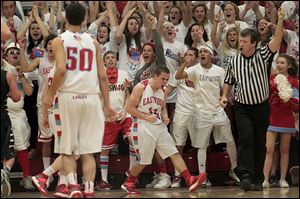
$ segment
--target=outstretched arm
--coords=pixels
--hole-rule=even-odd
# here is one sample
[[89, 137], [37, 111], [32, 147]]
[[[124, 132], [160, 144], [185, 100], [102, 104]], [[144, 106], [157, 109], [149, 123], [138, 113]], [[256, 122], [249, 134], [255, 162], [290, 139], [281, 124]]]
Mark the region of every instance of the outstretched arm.
[[125, 16], [122, 20], [121, 24], [118, 27], [116, 33], [116, 41], [118, 45], [120, 45], [122, 41], [123, 35], [124, 30], [127, 22], [128, 18], [132, 15], [136, 8], [132, 8], [134, 9], [129, 10]]
[[224, 109], [227, 105], [228, 101], [228, 97], [231, 91], [232, 87], [233, 86], [226, 83], [224, 83], [223, 88], [223, 94], [220, 99], [220, 104]]
[[181, 65], [180, 67], [177, 71], [175, 75], [175, 77], [177, 80], [182, 79], [188, 78], [187, 72], [184, 71], [185, 67], [187, 67], [187, 62], [184, 61]]
[[113, 108], [111, 107], [109, 97], [108, 82], [105, 68], [99, 43], [95, 40], [94, 41], [96, 47], [96, 51], [98, 74], [99, 84], [103, 101], [103, 108], [106, 119], [111, 122], [114, 121], [115, 121], [117, 115]]
[[273, 38], [269, 43], [269, 49], [274, 53], [279, 49], [282, 41], [283, 33], [283, 19], [285, 15], [284, 10], [280, 8], [279, 7], [278, 14], [278, 20], [276, 28], [274, 37]]
[[5, 41], [10, 39], [11, 37], [11, 32], [8, 26], [7, 25], [6, 21], [5, 23], [4, 21], [1, 16], [1, 40], [5, 40]]
[[66, 53], [63, 46], [63, 42], [59, 36], [52, 41], [52, 46], [55, 58], [56, 64], [56, 70], [53, 79], [52, 84], [43, 100], [43, 105], [44, 105], [48, 108], [50, 108], [52, 104], [54, 96], [59, 88], [62, 84], [63, 80], [65, 76], [66, 70]]

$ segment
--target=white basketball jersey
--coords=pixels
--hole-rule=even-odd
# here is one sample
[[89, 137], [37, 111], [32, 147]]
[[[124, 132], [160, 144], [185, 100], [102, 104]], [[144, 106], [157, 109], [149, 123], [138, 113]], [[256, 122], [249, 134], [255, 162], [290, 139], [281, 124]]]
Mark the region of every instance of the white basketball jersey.
[[52, 84], [52, 82], [56, 68], [54, 65], [53, 67], [50, 71], [47, 76], [47, 79], [45, 83], [47, 83], [47, 84], [49, 88]]
[[98, 72], [96, 58], [96, 48], [94, 42], [92, 38], [89, 34], [85, 33], [74, 33], [67, 30], [67, 31], [60, 35], [63, 42], [63, 44], [66, 54], [66, 69], [67, 69], [65, 77], [64, 82], [59, 91], [66, 92], [86, 94], [94, 94], [99, 93], [99, 89]]
[[49, 61], [47, 57], [48, 56], [44, 56], [44, 57], [40, 59], [39, 68], [38, 67], [39, 73], [39, 77], [38, 82], [39, 86], [37, 98], [37, 105], [39, 106], [41, 103], [42, 96], [44, 88], [45, 85], [43, 84], [47, 83], [47, 77], [52, 68], [53, 68], [54, 64], [49, 62]]
[[145, 113], [150, 114], [156, 114], [159, 120], [162, 121], [161, 114], [162, 109], [164, 102], [164, 93], [162, 89], [160, 89], [155, 92], [154, 93], [149, 83], [148, 84], [148, 80], [144, 80], [140, 82], [145, 86], [145, 87], [141, 100], [138, 106], [138, 110]]

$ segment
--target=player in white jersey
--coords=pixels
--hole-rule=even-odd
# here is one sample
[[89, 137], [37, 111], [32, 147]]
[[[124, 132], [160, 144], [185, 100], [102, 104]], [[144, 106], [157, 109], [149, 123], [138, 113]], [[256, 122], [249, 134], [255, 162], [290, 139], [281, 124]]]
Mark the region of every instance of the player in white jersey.
[[67, 30], [52, 42], [56, 63], [56, 69], [52, 84], [43, 100], [43, 104], [48, 108], [51, 107], [54, 97], [57, 91], [58, 101], [58, 109], [61, 121], [61, 133], [58, 139], [57, 153], [62, 154], [63, 169], [67, 174], [68, 187], [70, 191], [69, 197], [82, 197], [81, 188], [74, 175], [76, 167], [75, 155], [80, 155], [82, 160], [83, 176], [86, 181], [83, 194], [87, 197], [94, 195], [94, 181], [96, 169], [93, 153], [101, 152], [104, 127], [104, 118], [99, 95], [99, 88], [100, 88], [103, 101], [103, 110], [109, 121], [115, 120], [116, 115], [114, 110], [110, 106], [108, 90], [108, 84], [100, 48], [98, 42], [92, 39], [90, 35], [86, 33], [81, 33], [81, 25], [84, 19], [86, 12], [85, 8], [79, 3], [75, 3], [69, 5], [66, 9]]
[[[181, 80], [169, 81], [168, 85], [165, 90], [166, 97], [173, 89], [177, 88], [177, 98], [174, 118], [173, 123], [174, 121], [173, 131], [171, 134], [173, 137], [177, 148], [180, 154], [182, 154], [189, 134], [190, 136], [192, 146], [195, 146], [195, 139], [193, 139], [196, 133], [195, 126], [195, 105], [194, 100], [195, 90], [191, 81], [188, 81], [186, 78]], [[184, 60], [185, 60], [182, 64], [186, 65], [188, 68], [196, 64], [198, 56], [198, 49], [191, 47], [184, 53]], [[181, 177], [179, 172], [175, 168], [175, 175], [172, 182], [171, 187], [176, 188], [180, 187], [181, 183]]]
[[[47, 76], [50, 71], [53, 67], [55, 62], [54, 58], [54, 54], [52, 50], [52, 40], [57, 36], [51, 33], [46, 39], [44, 43], [44, 47], [47, 53], [41, 58], [36, 58], [27, 64], [24, 50], [21, 50], [21, 54], [20, 59], [22, 70], [24, 72], [30, 72], [34, 71], [38, 68], [39, 77], [38, 78], [38, 83], [39, 87], [37, 96], [38, 120], [39, 131], [38, 136], [38, 142], [42, 142], [42, 158], [44, 169], [48, 168], [50, 166], [51, 146], [51, 142], [53, 134], [48, 127], [46, 129], [42, 123], [43, 116], [41, 108], [41, 100], [43, 91], [45, 87], [44, 84], [47, 84]], [[47, 182], [47, 188], [53, 180], [53, 178], [49, 178]]]
[[176, 149], [174, 142], [166, 126], [170, 121], [168, 117], [165, 102], [165, 98], [163, 88], [166, 84], [168, 80], [170, 71], [167, 67], [157, 67], [154, 72], [153, 77], [148, 80], [144, 80], [136, 85], [133, 90], [127, 104], [127, 111], [133, 116], [133, 122], [131, 134], [131, 139], [138, 159], [138, 163], [132, 167], [127, 178], [121, 187], [123, 189], [130, 194], [140, 194], [135, 185], [137, 177], [146, 166], [151, 164], [155, 150], [157, 150], [160, 155], [163, 159], [170, 157], [174, 166], [181, 174], [189, 187], [189, 191], [191, 192], [195, 191], [206, 178], [206, 173], [204, 172], [197, 176], [191, 176], [186, 166], [184, 161]]
[[[32, 177], [32, 181], [33, 181], [35, 185], [42, 194], [48, 197], [50, 192], [47, 191], [49, 179], [53, 178], [52, 175], [58, 171], [59, 179], [53, 196], [57, 198], [61, 198], [61, 197], [65, 198], [69, 196], [69, 190], [67, 186], [66, 174], [62, 168], [62, 155], [59, 155], [53, 162], [49, 167], [45, 168], [43, 172], [37, 175]], [[59, 136], [61, 133], [61, 122], [59, 113], [58, 108], [58, 99], [56, 95], [55, 97], [51, 109], [47, 110], [45, 106], [41, 106], [42, 114], [43, 118], [42, 119], [42, 125], [53, 133], [55, 138], [55, 142], [54, 146], [57, 147], [59, 140]], [[47, 75], [46, 80], [44, 84], [43, 93], [41, 94], [42, 98], [44, 97], [47, 92], [48, 88], [51, 86], [53, 78], [55, 71], [55, 66], [54, 66]], [[76, 156], [75, 159], [79, 159], [80, 156]], [[57, 149], [53, 150], [57, 152]]]
[[[195, 117], [197, 133], [194, 138], [195, 142], [194, 148], [199, 148], [197, 153], [199, 172], [203, 172], [206, 171], [206, 152], [209, 142], [211, 133], [213, 132], [214, 140], [216, 144], [225, 142], [227, 146], [226, 149], [230, 159], [232, 169], [229, 174], [239, 184], [239, 179], [235, 173], [237, 166], [236, 146], [231, 131], [230, 121], [221, 105], [220, 107], [219, 101], [221, 90], [225, 73], [224, 69], [211, 63], [212, 61], [213, 51], [211, 46], [204, 45], [199, 48], [199, 53], [200, 63], [193, 66], [184, 71], [185, 65], [181, 65], [175, 76], [177, 80], [187, 78], [194, 83], [195, 93], [196, 119]], [[203, 186], [207, 186], [204, 183]]]

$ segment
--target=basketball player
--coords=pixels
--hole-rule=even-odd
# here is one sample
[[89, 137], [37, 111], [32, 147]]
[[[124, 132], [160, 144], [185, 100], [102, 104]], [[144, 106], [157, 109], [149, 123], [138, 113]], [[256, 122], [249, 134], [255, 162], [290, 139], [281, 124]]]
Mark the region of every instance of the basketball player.
[[[45, 88], [44, 84], [46, 84], [46, 78], [48, 74], [53, 67], [55, 63], [54, 56], [52, 49], [52, 40], [57, 36], [51, 33], [45, 40], [44, 45], [45, 50], [46, 49], [47, 53], [42, 57], [38, 57], [33, 60], [27, 64], [24, 51], [21, 47], [21, 53], [20, 60], [23, 73], [24, 72], [33, 72], [38, 68], [39, 77], [38, 82], [39, 87], [37, 97], [38, 119], [39, 132], [38, 137], [38, 142], [42, 144], [42, 158], [44, 169], [48, 168], [50, 165], [51, 147], [51, 143], [53, 135], [49, 128], [45, 128], [42, 123], [42, 119], [43, 117], [41, 107], [41, 100], [44, 87]], [[47, 188], [53, 180], [52, 176], [47, 182]]]
[[[101, 152], [104, 127], [104, 119], [99, 94], [99, 88], [100, 88], [103, 101], [103, 110], [109, 121], [114, 121], [116, 115], [110, 105], [108, 91], [108, 83], [103, 62], [100, 48], [98, 42], [92, 39], [90, 35], [86, 33], [81, 33], [81, 25], [84, 20], [86, 12], [85, 8], [79, 3], [75, 3], [69, 5], [66, 9], [67, 30], [52, 42], [53, 52], [55, 53], [56, 69], [52, 84], [42, 102], [47, 108], [51, 107], [55, 95], [58, 90], [58, 110], [61, 121], [61, 134], [58, 138], [58, 143], [54, 152], [62, 154], [63, 169], [67, 174], [68, 187], [70, 191], [68, 197], [84, 197], [92, 197], [94, 194], [94, 181], [96, 169], [93, 153]], [[75, 155], [81, 155], [83, 174], [85, 181], [85, 189], [82, 194], [80, 185], [78, 184], [74, 174], [77, 166], [75, 159]]]
[[[37, 175], [32, 177], [32, 180], [37, 188], [40, 192], [42, 194], [49, 197], [48, 186], [49, 179], [53, 178], [53, 174], [58, 171], [59, 179], [53, 196], [57, 198], [65, 198], [69, 196], [69, 190], [67, 186], [66, 172], [62, 168], [62, 155], [59, 155], [53, 162], [49, 167], [45, 168], [43, 172]], [[56, 95], [52, 106], [50, 110], [45, 109], [45, 106], [41, 106], [42, 115], [41, 121], [41, 125], [43, 125], [43, 128], [47, 129], [54, 134], [55, 147], [57, 147], [59, 139], [58, 138], [61, 133], [61, 122], [59, 117], [57, 102], [57, 97]], [[42, 98], [44, 97], [52, 83], [53, 78], [55, 71], [55, 64], [50, 71], [47, 76], [46, 81], [43, 85], [41, 97]], [[80, 156], [75, 156], [75, 160], [79, 159]]]
[[156, 149], [163, 159], [170, 157], [175, 167], [183, 177], [189, 187], [189, 191], [192, 192], [196, 190], [206, 178], [206, 173], [204, 172], [197, 176], [191, 176], [184, 161], [176, 149], [174, 141], [169, 133], [166, 125], [170, 122], [167, 113], [163, 88], [168, 81], [170, 72], [168, 68], [164, 67], [158, 67], [154, 70], [152, 78], [142, 81], [135, 86], [128, 101], [127, 110], [133, 117], [133, 121], [131, 137], [136, 154], [138, 158], [138, 163], [132, 167], [127, 178], [121, 187], [123, 189], [130, 194], [140, 194], [135, 185], [137, 177], [147, 165], [151, 165], [154, 152]]

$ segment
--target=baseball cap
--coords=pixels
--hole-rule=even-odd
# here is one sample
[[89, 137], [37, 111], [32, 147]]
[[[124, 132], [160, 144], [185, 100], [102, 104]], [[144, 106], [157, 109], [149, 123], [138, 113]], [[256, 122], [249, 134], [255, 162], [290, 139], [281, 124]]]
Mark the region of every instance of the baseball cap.
[[20, 50], [20, 45], [18, 43], [14, 42], [10, 42], [6, 47], [5, 49], [6, 53], [10, 48], [18, 48], [16, 49]]

